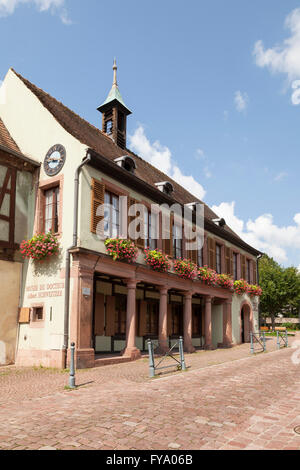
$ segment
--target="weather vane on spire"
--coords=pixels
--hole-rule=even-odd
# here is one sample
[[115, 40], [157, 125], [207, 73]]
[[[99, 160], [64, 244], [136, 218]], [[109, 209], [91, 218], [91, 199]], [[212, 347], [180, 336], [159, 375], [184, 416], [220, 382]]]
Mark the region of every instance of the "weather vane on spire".
[[117, 69], [116, 58], [114, 58], [113, 71], [114, 71], [113, 82], [113, 86], [118, 86], [117, 81]]

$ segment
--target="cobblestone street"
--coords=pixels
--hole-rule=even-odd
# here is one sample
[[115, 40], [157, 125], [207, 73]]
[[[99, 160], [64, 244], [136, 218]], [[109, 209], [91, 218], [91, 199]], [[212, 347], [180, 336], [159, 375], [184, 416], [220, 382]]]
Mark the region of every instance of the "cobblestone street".
[[172, 450], [211, 449], [300, 449], [300, 436], [294, 432], [294, 428], [300, 425], [300, 365], [294, 365], [291, 359], [294, 349], [275, 351], [275, 340], [270, 340], [269, 347], [270, 353], [253, 356], [249, 356], [249, 345], [244, 345], [228, 350], [201, 352], [185, 358], [190, 372], [170, 375], [150, 381], [147, 376], [147, 360], [143, 359], [135, 363], [116, 365], [77, 373], [77, 383], [84, 385], [75, 391], [63, 390], [68, 378], [68, 374], [49, 370], [4, 368], [0, 369], [0, 449], [39, 449], [43, 448], [64, 449], [168, 449]]

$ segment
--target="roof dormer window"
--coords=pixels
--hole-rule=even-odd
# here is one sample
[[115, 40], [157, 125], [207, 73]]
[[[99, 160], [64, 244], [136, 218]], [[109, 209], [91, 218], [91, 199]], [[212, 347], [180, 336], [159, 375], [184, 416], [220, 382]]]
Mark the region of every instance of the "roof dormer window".
[[114, 160], [117, 165], [128, 171], [132, 173], [137, 169], [136, 164], [133, 158], [129, 156], [123, 156]]
[[163, 182], [155, 183], [155, 186], [162, 192], [169, 196], [171, 196], [174, 191], [174, 187], [173, 184], [167, 181], [165, 182]]

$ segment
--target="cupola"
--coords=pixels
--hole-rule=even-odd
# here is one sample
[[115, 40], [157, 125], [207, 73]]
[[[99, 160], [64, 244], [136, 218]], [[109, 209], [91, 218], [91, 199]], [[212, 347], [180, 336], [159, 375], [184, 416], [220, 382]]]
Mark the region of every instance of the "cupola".
[[131, 114], [131, 112], [126, 106], [120, 92], [117, 81], [117, 69], [116, 60], [114, 60], [113, 71], [113, 84], [106, 100], [97, 110], [102, 113], [102, 128], [103, 132], [110, 136], [115, 143], [120, 147], [126, 149], [127, 116]]

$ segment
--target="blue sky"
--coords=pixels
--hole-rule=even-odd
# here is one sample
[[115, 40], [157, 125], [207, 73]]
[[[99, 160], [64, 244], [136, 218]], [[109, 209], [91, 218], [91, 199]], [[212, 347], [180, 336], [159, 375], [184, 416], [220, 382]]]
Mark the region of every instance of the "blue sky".
[[116, 0], [112, 3], [96, 0], [0, 0], [0, 81], [11, 66], [95, 125], [100, 126], [100, 116], [96, 109], [104, 100], [111, 86], [113, 57], [117, 57], [119, 86], [126, 104], [134, 113], [128, 120], [129, 146], [146, 159], [157, 164], [216, 210], [248, 242], [272, 255], [283, 264], [300, 266], [300, 191], [298, 181], [300, 170], [300, 87], [300, 1], [253, 0], [249, 3], [238, 0], [168, 0], [147, 2], [143, 0]]

